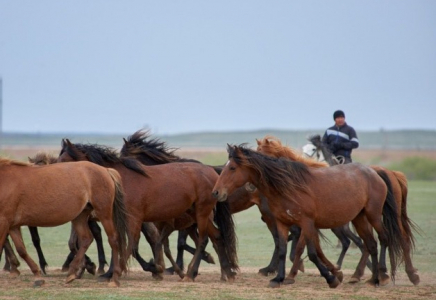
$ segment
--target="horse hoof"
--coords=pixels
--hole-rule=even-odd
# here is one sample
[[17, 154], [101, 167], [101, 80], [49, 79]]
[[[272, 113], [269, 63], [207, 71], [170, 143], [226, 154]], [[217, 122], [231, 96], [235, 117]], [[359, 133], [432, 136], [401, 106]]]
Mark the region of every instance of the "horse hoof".
[[288, 285], [293, 284], [295, 283], [295, 279], [293, 278], [285, 278], [283, 282], [284, 285]]
[[157, 281], [161, 281], [163, 280], [163, 276], [162, 274], [164, 273], [152, 273], [152, 278]]
[[62, 266], [61, 272], [68, 272], [69, 270], [69, 266]]
[[279, 282], [275, 281], [272, 281], [272, 279], [269, 283], [269, 287], [272, 288], [280, 288], [280, 286], [281, 286]]
[[106, 273], [105, 272], [104, 268], [99, 268], [97, 272], [98, 275], [102, 275]]
[[180, 280], [183, 282], [194, 282], [194, 278], [188, 277], [190, 276], [186, 276], [182, 279]]
[[74, 274], [72, 274], [68, 276], [66, 280], [67, 285], [69, 283], [70, 283], [76, 279], [76, 275]]
[[342, 271], [338, 271], [334, 274], [341, 283], [343, 282], [343, 273]]
[[352, 276], [350, 280], [347, 282], [353, 284], [360, 282], [360, 278], [353, 276]]
[[96, 272], [97, 268], [95, 264], [93, 263], [89, 263], [91, 264], [86, 264], [85, 267], [88, 273], [92, 274], [94, 276]]
[[420, 278], [418, 274], [414, 273], [410, 274], [408, 274], [409, 279], [414, 285], [418, 285], [420, 282]]
[[369, 286], [376, 287], [378, 285], [376, 281], [375, 280], [371, 278], [372, 279], [369, 279], [364, 283]]
[[215, 264], [215, 261], [212, 255], [209, 254], [207, 257], [207, 263], [211, 264]]
[[341, 283], [338, 278], [334, 277], [336, 278], [332, 281], [334, 282], [329, 283], [329, 287], [332, 288], [337, 288], [340, 284]]
[[19, 277], [20, 273], [18, 270], [12, 270], [11, 272], [10, 270], [9, 277], [11, 278], [15, 278]]
[[388, 275], [385, 273], [379, 273], [379, 282], [381, 286], [384, 286], [389, 284], [390, 283], [390, 279], [389, 275]]
[[113, 288], [121, 287], [120, 286], [120, 282], [117, 280], [113, 281], [115, 280], [111, 281], [108, 283], [108, 287]]
[[259, 269], [258, 273], [259, 275], [267, 277], [268, 275], [273, 274], [275, 273], [271, 271], [267, 268], [261, 268], [263, 269]]
[[39, 287], [43, 285], [44, 285], [45, 281], [46, 280], [40, 279], [39, 280], [35, 280], [33, 286], [35, 287]]

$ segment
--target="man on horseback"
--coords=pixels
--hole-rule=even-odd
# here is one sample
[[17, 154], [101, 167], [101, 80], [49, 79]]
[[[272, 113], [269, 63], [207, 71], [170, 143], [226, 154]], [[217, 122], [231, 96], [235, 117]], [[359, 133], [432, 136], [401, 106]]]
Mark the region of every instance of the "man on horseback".
[[353, 127], [349, 126], [345, 121], [345, 115], [342, 110], [338, 110], [334, 112], [333, 116], [335, 123], [332, 127], [328, 128], [324, 134], [322, 141], [324, 143], [328, 146], [332, 153], [337, 157], [344, 157], [344, 163], [352, 163], [351, 155], [352, 149], [358, 148], [359, 142], [355, 131]]

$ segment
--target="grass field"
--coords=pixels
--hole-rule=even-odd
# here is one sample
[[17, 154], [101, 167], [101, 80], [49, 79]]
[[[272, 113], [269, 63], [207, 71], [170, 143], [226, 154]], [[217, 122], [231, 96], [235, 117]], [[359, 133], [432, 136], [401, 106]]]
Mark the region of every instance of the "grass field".
[[[241, 273], [233, 284], [219, 282], [219, 266], [202, 264], [196, 283], [180, 283], [176, 276], [166, 276], [162, 282], [155, 282], [150, 275], [142, 272], [136, 262], [132, 262], [130, 273], [122, 279], [120, 289], [107, 289], [105, 283], [99, 283], [89, 274], [69, 285], [64, 285], [65, 274], [58, 271], [68, 251], [67, 244], [70, 228], [69, 224], [54, 228], [40, 228], [42, 247], [50, 265], [44, 287], [32, 288], [33, 277], [23, 261], [21, 266], [22, 276], [11, 279], [6, 272], [0, 273], [0, 299], [177, 299], [213, 299], [279, 299], [284, 298], [291, 299], [296, 296], [301, 299], [339, 299], [346, 295], [348, 299], [376, 299], [380, 298], [393, 299], [425, 299], [436, 296], [436, 237], [436, 221], [434, 217], [436, 210], [434, 203], [436, 196], [436, 186], [434, 182], [424, 182], [414, 181], [409, 183], [410, 191], [408, 201], [409, 216], [418, 224], [422, 231], [422, 235], [417, 235], [416, 249], [413, 260], [421, 276], [421, 285], [414, 287], [408, 280], [402, 267], [398, 270], [397, 285], [374, 289], [363, 284], [352, 285], [345, 283], [338, 289], [330, 290], [306, 257], [305, 263], [308, 271], [297, 278], [296, 284], [278, 289], [267, 289], [268, 279], [256, 274], [258, 269], [268, 264], [273, 248], [273, 241], [266, 227], [260, 219], [259, 211], [255, 207], [235, 215], [239, 245], [238, 251]], [[350, 249], [345, 259], [343, 268], [346, 283], [360, 256], [358, 249]], [[327, 257], [335, 261], [339, 254], [335, 239], [330, 231], [324, 231], [331, 242], [322, 244]], [[36, 259], [36, 254], [30, 240], [27, 228], [23, 228], [24, 240], [31, 256]], [[140, 250], [144, 257], [151, 257], [150, 247], [141, 239]], [[93, 243], [88, 251], [89, 255], [96, 260], [96, 248]], [[175, 233], [171, 237], [172, 248], [175, 253]], [[208, 246], [208, 250], [217, 258], [212, 246]], [[188, 253], [185, 257], [185, 263], [189, 262], [191, 257]], [[106, 243], [106, 253], [110, 253], [109, 248]], [[287, 270], [291, 267], [288, 261]]]

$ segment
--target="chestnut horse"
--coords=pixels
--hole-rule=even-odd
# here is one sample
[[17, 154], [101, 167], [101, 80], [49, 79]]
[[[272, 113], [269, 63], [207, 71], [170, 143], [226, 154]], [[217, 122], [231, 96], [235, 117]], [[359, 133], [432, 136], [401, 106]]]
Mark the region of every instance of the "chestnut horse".
[[66, 281], [68, 283], [76, 279], [85, 253], [92, 241], [92, 237], [87, 222], [91, 214], [98, 218], [102, 224], [107, 235], [112, 251], [112, 259], [114, 263], [114, 272], [112, 278], [111, 286], [119, 286], [119, 277], [122, 271], [126, 269], [126, 253], [127, 237], [126, 212], [124, 208], [123, 193], [119, 175], [115, 170], [104, 168], [88, 162], [36, 166], [32, 164], [0, 158], [0, 175], [2, 179], [0, 183], [0, 205], [2, 209], [0, 213], [0, 244], [2, 248], [8, 232], [12, 239], [19, 254], [26, 262], [37, 279], [34, 284], [41, 284], [45, 281], [39, 279], [41, 272], [37, 265], [30, 257], [27, 252], [21, 236], [21, 226], [44, 227], [58, 226], [70, 221], [77, 233], [80, 247], [69, 269]]
[[[211, 195], [212, 188], [218, 176], [212, 168], [198, 163], [175, 163], [152, 166], [143, 165], [133, 157], [120, 157], [112, 148], [95, 145], [73, 144], [67, 139], [62, 141], [62, 149], [58, 158], [59, 162], [87, 160], [108, 167], [112, 167], [120, 173], [125, 191], [125, 204], [130, 216], [129, 221], [129, 231], [132, 237], [132, 243], [128, 246], [136, 256], [142, 222], [167, 221], [178, 217], [186, 212], [195, 220], [198, 229], [199, 241], [195, 254], [188, 268], [184, 281], [193, 281], [197, 275], [202, 251], [204, 251], [207, 235], [211, 239], [218, 254], [221, 267], [225, 272], [227, 278], [232, 282], [237, 274], [233, 271], [237, 269], [236, 238], [232, 217], [226, 208], [226, 203], [218, 203]], [[215, 208], [215, 221], [219, 228], [215, 227], [210, 217]], [[160, 251], [157, 255], [156, 263], [159, 264], [163, 260]], [[160, 275], [163, 271], [163, 264], [157, 266], [156, 272]]]
[[[100, 228], [95, 219], [89, 218], [88, 223], [89, 227], [96, 242], [99, 261], [98, 274], [104, 274], [104, 267], [107, 263], [105, 257], [102, 235]], [[5, 242], [6, 262], [3, 270], [10, 271], [11, 274], [17, 275], [21, 274], [18, 270], [19, 262], [13, 250], [10, 246], [9, 240], [7, 238]], [[42, 272], [46, 275], [46, 267], [48, 266], [40, 244], [40, 239], [37, 227], [29, 227], [30, 235], [31, 233], [32, 242], [37, 252], [40, 267]], [[44, 152], [39, 152], [33, 157], [29, 157], [28, 161], [35, 165], [46, 165], [56, 163], [57, 159], [54, 155]], [[71, 251], [62, 267], [62, 271], [67, 272], [69, 269], [69, 265], [74, 258], [77, 245], [77, 234], [76, 236], [73, 230], [72, 233], [69, 244]], [[84, 267], [90, 274], [95, 275], [97, 267], [85, 253], [85, 263]]]
[[[174, 153], [176, 149], [168, 147], [166, 143], [156, 138], [152, 138], [148, 131], [139, 130], [124, 140], [124, 144], [120, 152], [122, 156], [132, 156], [140, 160], [143, 164], [150, 165], [163, 164], [175, 162], [200, 162], [192, 159], [182, 158], [178, 156]], [[266, 223], [273, 236], [277, 236], [276, 231], [274, 218], [268, 206], [266, 198], [257, 193], [250, 193], [243, 187], [238, 189], [231, 195], [227, 199], [230, 209], [230, 213], [233, 214], [243, 211], [255, 205], [257, 205], [262, 216], [262, 220]], [[186, 244], [187, 232], [180, 230], [178, 238], [176, 265], [183, 270], [183, 251], [186, 250], [192, 253], [196, 250]], [[268, 266], [260, 269], [259, 274], [266, 276], [271, 273], [276, 273], [278, 261], [275, 254]], [[218, 174], [222, 171], [223, 166], [212, 166]], [[206, 258], [210, 258], [209, 254], [205, 253]], [[196, 237], [191, 235], [191, 236], [195, 241]]]
[[[391, 254], [396, 256], [401, 250], [400, 232], [395, 206], [395, 202], [389, 189], [390, 185], [372, 169], [359, 164], [350, 164], [327, 168], [310, 168], [300, 162], [295, 162], [282, 158], [273, 158], [249, 149], [243, 145], [237, 146], [228, 146], [229, 160], [226, 164], [213, 190], [213, 195], [222, 202], [232, 191], [249, 182], [268, 198], [270, 208], [276, 218], [279, 235], [279, 261], [278, 275], [270, 281], [270, 287], [277, 287], [284, 282], [286, 257], [287, 239], [289, 227], [295, 224], [301, 228], [301, 235], [297, 247], [307, 246], [309, 259], [314, 263], [331, 288], [337, 287], [340, 283], [336, 275], [340, 272], [325, 258], [319, 243], [319, 238], [317, 228], [333, 228], [342, 226], [352, 221], [371, 256], [373, 277], [367, 282], [378, 286], [378, 256], [377, 243], [367, 223], [367, 219], [379, 235], [380, 242], [392, 248]], [[299, 258], [295, 257], [294, 264], [299, 262]]]
[[[298, 154], [291, 148], [283, 146], [278, 138], [271, 136], [266, 136], [260, 140], [256, 139], [257, 145], [257, 151], [270, 156], [277, 157], [275, 158], [284, 157], [293, 161], [298, 161], [303, 163], [309, 167], [318, 168], [322, 168], [330, 166], [325, 162], [311, 159]], [[363, 244], [360, 238], [354, 234], [349, 227], [349, 223], [338, 228], [331, 228], [332, 232], [338, 237], [342, 245], [342, 250], [336, 264], [340, 270], [345, 256], [345, 255], [350, 245], [350, 239], [358, 246], [363, 254], [364, 249]], [[292, 237], [292, 249], [295, 249], [295, 243], [298, 241], [299, 229], [294, 229], [297, 235]], [[291, 252], [291, 261], [296, 256]], [[371, 267], [370, 263], [368, 260], [367, 264], [370, 269]]]
[[[415, 246], [415, 240], [413, 232], [419, 231], [419, 227], [410, 219], [407, 213], [407, 196], [408, 194], [407, 179], [404, 173], [387, 169], [382, 166], [371, 166], [377, 173], [383, 172], [386, 173], [390, 180], [392, 186], [394, 198], [395, 198], [397, 207], [397, 214], [399, 218], [398, 222], [400, 227], [403, 240], [402, 246], [403, 250], [403, 258], [406, 272], [410, 281], [415, 285], [419, 284], [420, 280], [417, 270], [413, 265], [411, 256]], [[311, 147], [306, 147], [303, 151], [303, 155], [317, 159], [324, 157], [326, 161], [333, 165], [339, 164], [337, 160], [327, 146], [322, 141], [320, 135], [312, 135], [309, 139]], [[353, 281], [357, 281], [363, 276], [364, 267], [359, 265], [352, 279]], [[386, 250], [383, 246], [381, 249], [381, 258], [380, 263], [385, 263], [385, 258]], [[384, 265], [380, 268], [386, 270], [386, 266]], [[388, 278], [387, 275], [383, 275], [384, 278]]]

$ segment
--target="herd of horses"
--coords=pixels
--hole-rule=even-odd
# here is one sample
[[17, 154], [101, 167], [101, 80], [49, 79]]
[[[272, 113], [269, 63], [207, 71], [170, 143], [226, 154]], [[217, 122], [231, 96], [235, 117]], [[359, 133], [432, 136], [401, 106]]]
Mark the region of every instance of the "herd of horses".
[[[43, 285], [47, 263], [41, 248], [37, 227], [59, 226], [71, 221], [72, 229], [68, 244], [70, 250], [62, 269], [67, 272], [67, 283], [81, 277], [85, 270], [92, 274], [99, 273], [99, 281], [108, 281], [110, 286], [120, 286], [119, 279], [128, 268], [128, 261], [132, 257], [157, 280], [163, 279], [163, 274], [176, 273], [184, 281], [195, 281], [201, 260], [214, 264], [213, 256], [204, 250], [210, 240], [219, 260], [222, 281], [234, 281], [238, 273], [237, 240], [233, 218], [234, 214], [256, 205], [273, 237], [275, 246], [269, 265], [260, 269], [258, 273], [265, 276], [276, 274], [269, 284], [271, 288], [294, 283], [299, 270], [304, 270], [302, 255], [306, 247], [309, 258], [332, 289], [336, 287], [344, 280], [340, 265], [352, 240], [360, 248], [362, 255], [350, 282], [360, 281], [367, 265], [373, 274], [367, 282], [372, 285], [383, 285], [395, 280], [397, 266], [402, 263], [411, 282], [416, 286], [420, 280], [411, 258], [415, 242], [413, 232], [419, 229], [407, 215], [407, 180], [403, 173], [378, 166], [366, 166], [357, 163], [341, 164], [322, 143], [319, 136], [310, 137], [310, 146], [303, 148], [303, 155], [284, 145], [276, 137], [267, 136], [257, 142], [257, 150], [251, 149], [245, 144], [227, 146], [228, 160], [224, 165], [211, 166], [192, 159], [181, 158], [175, 154], [175, 150], [143, 129], [125, 139], [120, 151], [103, 145], [74, 143], [64, 138], [58, 158], [42, 152], [25, 163], [0, 157], [0, 205], [0, 249], [4, 249], [6, 263], [4, 268], [14, 275], [19, 275], [19, 263], [7, 236], [12, 239], [17, 252], [35, 275], [35, 285]], [[321, 229], [331, 229], [342, 243], [343, 248], [336, 265], [329, 261], [320, 247]], [[39, 258], [39, 267], [27, 253], [21, 234], [21, 226], [28, 226]], [[142, 232], [151, 248], [154, 258], [148, 262], [140, 256], [138, 244]], [[108, 270], [104, 271], [106, 261], [99, 222], [101, 223], [111, 248], [111, 258]], [[85, 253], [94, 239], [97, 245], [99, 264], [98, 268]], [[178, 232], [176, 260], [171, 254], [168, 238], [174, 231]], [[290, 258], [292, 262], [290, 273], [286, 276], [287, 245], [291, 241]], [[183, 260], [184, 250], [192, 253], [193, 257], [185, 271]], [[386, 252], [390, 253], [390, 276], [387, 271]], [[195, 248], [186, 244], [188, 236], [195, 242]], [[172, 266], [165, 269], [164, 254]], [[358, 237], [350, 229], [350, 222], [355, 227]], [[380, 253], [377, 244], [377, 238], [380, 244]]]

